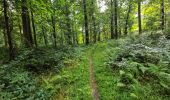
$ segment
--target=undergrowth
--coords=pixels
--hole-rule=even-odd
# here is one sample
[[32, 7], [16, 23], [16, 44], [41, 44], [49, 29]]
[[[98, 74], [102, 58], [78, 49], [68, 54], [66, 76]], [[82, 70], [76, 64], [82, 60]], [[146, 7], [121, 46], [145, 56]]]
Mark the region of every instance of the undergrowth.
[[[55, 74], [59, 73], [61, 69], [65, 66], [67, 66], [72, 58], [77, 56], [79, 55], [75, 52], [77, 51], [75, 48], [71, 47], [66, 47], [62, 48], [56, 48], [58, 49], [50, 48], [42, 48], [30, 49], [25, 49], [19, 50], [18, 54], [15, 60], [14, 60], [10, 62], [6, 62], [3, 58], [0, 63], [0, 91], [0, 100], [48, 100], [58, 91], [57, 82], [55, 82], [55, 86], [49, 84], [45, 77], [55, 73]], [[4, 54], [5, 56], [5, 52], [4, 50]], [[59, 82], [61, 84], [60, 81]]]
[[110, 44], [110, 48], [108, 49], [111, 49], [107, 51], [107, 55], [109, 55], [109, 61], [106, 61], [106, 63], [112, 71], [114, 74], [115, 79], [117, 79], [115, 83], [116, 87], [114, 92], [118, 92], [117, 93], [114, 98], [116, 99], [123, 100], [126, 98], [126, 100], [138, 99], [141, 100], [168, 100], [168, 98], [170, 98], [170, 63], [170, 41], [166, 36], [161, 33], [156, 33], [154, 34], [147, 35], [145, 34], [140, 36], [139, 38], [129, 37], [125, 39], [121, 39], [117, 41], [117, 46], [116, 47], [119, 48], [116, 55], [115, 56], [115, 51], [111, 50], [115, 48], [115, 47], [116, 46], [111, 46], [113, 44]]

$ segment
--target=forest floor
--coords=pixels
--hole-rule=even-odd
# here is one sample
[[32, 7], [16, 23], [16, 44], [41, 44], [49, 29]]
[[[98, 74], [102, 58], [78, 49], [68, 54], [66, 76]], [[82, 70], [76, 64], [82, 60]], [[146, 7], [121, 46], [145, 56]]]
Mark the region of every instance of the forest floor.
[[[154, 35], [145, 35], [138, 38], [129, 37], [116, 40], [111, 40], [100, 42], [87, 46], [70, 47], [70, 48], [67, 47], [63, 49], [46, 49], [25, 50], [21, 54], [17, 59], [9, 63], [0, 66], [0, 74], [1, 78], [0, 83], [0, 99], [3, 100], [15, 99], [16, 100], [56, 100], [169, 100], [170, 96], [170, 72], [169, 68], [170, 64], [170, 39], [166, 38], [161, 35], [158, 34]], [[42, 68], [47, 68], [51, 66], [55, 68], [47, 70]], [[31, 67], [31, 70], [27, 69]], [[38, 71], [38, 73], [34, 73]]]
[[58, 75], [62, 77], [67, 76], [69, 76], [72, 80], [69, 85], [65, 86], [66, 85], [62, 86], [61, 87], [60, 93], [54, 96], [54, 99], [59, 100], [98, 100], [106, 98], [108, 99], [110, 98], [111, 100], [112, 96], [110, 95], [112, 95], [111, 91], [113, 92], [111, 88], [114, 84], [109, 84], [113, 82], [112, 72], [106, 67], [102, 67], [107, 58], [105, 53], [107, 49], [107, 43], [98, 43], [94, 45], [92, 45], [84, 49], [81, 56], [78, 61], [74, 66], [75, 67], [68, 67], [64, 68], [62, 72]]
[[[161, 58], [156, 59], [157, 55], [164, 58], [164, 54], [159, 53], [159, 49], [155, 49], [155, 42], [159, 42], [154, 40], [151, 42], [147, 42], [150, 41], [149, 37], [145, 37], [139, 38], [142, 40], [122, 39], [112, 41], [102, 42], [98, 42], [98, 43], [84, 48], [80, 47], [82, 48], [80, 57], [75, 61], [76, 63], [71, 67], [67, 66], [59, 75], [62, 77], [68, 76], [67, 80], [64, 82], [68, 85], [61, 85], [60, 92], [55, 95], [53, 99], [58, 100], [168, 100], [169, 96], [169, 76], [170, 78], [169, 69], [166, 68], [167, 65], [163, 65], [159, 59], [166, 60], [167, 59]], [[143, 38], [148, 40], [142, 43], [139, 41], [143, 41]], [[142, 62], [139, 61], [142, 57]], [[160, 63], [156, 64], [158, 60]], [[160, 43], [156, 43], [157, 46]], [[159, 48], [164, 48], [163, 46]], [[137, 47], [138, 49], [134, 49]], [[119, 57], [121, 57], [121, 61]]]

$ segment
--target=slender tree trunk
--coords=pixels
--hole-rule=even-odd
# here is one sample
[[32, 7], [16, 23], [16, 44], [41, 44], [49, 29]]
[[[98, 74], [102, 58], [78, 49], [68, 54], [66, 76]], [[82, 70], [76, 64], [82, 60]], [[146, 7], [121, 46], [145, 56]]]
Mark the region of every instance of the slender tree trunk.
[[93, 35], [94, 43], [96, 43], [97, 39], [95, 38], [97, 38], [96, 25], [95, 10], [96, 12], [95, 7], [95, 2], [94, 4], [95, 0], [92, 0], [91, 4], [92, 8], [92, 15], [93, 27], [93, 31], [94, 37]]
[[9, 25], [9, 18], [7, 13], [8, 11], [7, 1], [5, 0], [3, 0], [4, 14], [5, 22], [5, 26], [8, 40], [9, 52], [9, 54], [10, 60], [14, 59], [14, 55], [15, 57], [14, 52], [14, 47], [12, 41], [12, 36]]
[[122, 34], [122, 29], [121, 22], [120, 9], [122, 8], [117, 7], [118, 10], [117, 11], [118, 24], [118, 36], [119, 38]]
[[30, 19], [29, 12], [27, 6], [27, 0], [22, 0], [22, 7], [21, 5], [22, 11], [22, 15], [21, 13], [22, 17], [23, 29], [24, 40], [25, 46], [29, 48], [32, 47], [33, 47], [33, 41], [31, 29], [30, 24]]
[[141, 0], [138, 0], [138, 22], [139, 34], [142, 34], [142, 30], [141, 17]]
[[[91, 23], [89, 21], [89, 42], [91, 43], [93, 41], [93, 37], [92, 34], [93, 36], [92, 31], [93, 30], [92, 27], [93, 27]], [[90, 15], [89, 14], [89, 16], [90, 16]], [[90, 18], [89, 17], [89, 19], [90, 19]]]
[[38, 46], [37, 41], [36, 31], [35, 27], [34, 16], [33, 12], [31, 11], [32, 24], [33, 31], [34, 43], [36, 47]]
[[[79, 39], [77, 31], [75, 34], [76, 36], [76, 40], [77, 46], [79, 44], [79, 40], [77, 39]], [[75, 29], [76, 31], [77, 27], [75, 24]]]
[[82, 25], [82, 32], [83, 44], [85, 43], [85, 37], [84, 30], [84, 28], [85, 30], [84, 25]]
[[42, 26], [42, 30], [44, 41], [46, 48], [48, 45], [48, 43], [47, 38], [45, 33], [45, 29], [43, 25]]
[[70, 44], [72, 44], [71, 39], [71, 32], [72, 34], [71, 30], [72, 32], [71, 27], [71, 22], [69, 17], [70, 13], [68, 5], [68, 1], [66, 0], [65, 1], [66, 5], [65, 3], [66, 10], [65, 17], [66, 15], [66, 19], [67, 23], [66, 21], [67, 31], [67, 35], [66, 33], [68, 40], [67, 38], [68, 42], [67, 40], [68, 44], [72, 45]]
[[129, 0], [129, 4], [127, 14], [125, 22], [125, 27], [124, 32], [125, 30], [124, 34], [127, 35], [128, 33], [128, 28], [129, 20], [131, 9], [131, 4]]
[[111, 39], [114, 39], [114, 15], [113, 4], [113, 0], [111, 0], [111, 26], [110, 24], [111, 28]]
[[6, 30], [6, 27], [5, 26], [3, 30], [4, 40], [4, 44], [7, 49], [8, 45]]
[[85, 32], [86, 38], [85, 36], [86, 40], [86, 45], [90, 44], [89, 43], [89, 36], [88, 23], [88, 18], [87, 13], [86, 0], [83, 0], [84, 12], [84, 16], [85, 28]]
[[165, 17], [164, 4], [164, 0], [161, 0], [161, 29], [164, 30], [165, 26]]
[[117, 11], [118, 5], [117, 0], [114, 0], [115, 13], [115, 18], [114, 16], [115, 22], [115, 38], [118, 39], [118, 19], [117, 21], [118, 17], [118, 12]]
[[101, 34], [100, 25], [98, 25], [98, 41], [101, 41]]
[[21, 48], [23, 44], [22, 45], [23, 41], [23, 39], [22, 28], [21, 23], [19, 21], [19, 27], [18, 25], [19, 28], [20, 34], [20, 38], [21, 46], [20, 44]]
[[54, 45], [56, 48], [57, 44], [56, 37], [56, 33], [55, 20], [53, 15], [51, 15], [52, 22], [53, 32]]

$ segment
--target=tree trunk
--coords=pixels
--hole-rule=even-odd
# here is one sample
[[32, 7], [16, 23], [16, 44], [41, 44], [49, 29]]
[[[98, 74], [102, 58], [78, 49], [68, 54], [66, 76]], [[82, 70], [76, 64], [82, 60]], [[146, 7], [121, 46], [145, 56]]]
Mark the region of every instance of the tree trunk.
[[8, 41], [9, 50], [9, 54], [10, 60], [14, 59], [14, 55], [15, 57], [14, 52], [14, 47], [12, 41], [12, 37], [9, 25], [9, 18], [7, 13], [8, 11], [7, 1], [5, 0], [3, 0], [4, 13], [5, 23], [6, 32]]
[[128, 33], [128, 28], [129, 20], [131, 9], [131, 4], [129, 0], [129, 4], [127, 14], [125, 22], [125, 26], [124, 33], [126, 36]]
[[101, 34], [100, 25], [98, 25], [98, 31], [99, 29], [98, 37], [98, 41], [101, 41]]
[[55, 16], [51, 15], [52, 22], [53, 32], [54, 45], [56, 47], [57, 46], [56, 35], [56, 30], [54, 17]]
[[67, 0], [65, 0], [66, 5], [65, 3], [66, 10], [65, 14], [66, 18], [66, 22], [67, 30], [67, 35], [66, 33], [67, 37], [67, 41], [70, 46], [72, 44], [71, 39], [71, 32], [72, 34], [71, 30], [72, 32], [71, 27], [71, 22], [69, 17], [70, 13], [68, 6], [68, 4]]
[[115, 38], [118, 39], [118, 19], [117, 21], [118, 17], [117, 7], [118, 8], [117, 0], [114, 0], [115, 13], [115, 18], [114, 16], [115, 22]]
[[48, 43], [47, 38], [45, 32], [45, 28], [42, 24], [42, 30], [44, 41], [46, 48], [48, 45]]
[[36, 31], [35, 27], [34, 16], [33, 12], [31, 11], [32, 24], [33, 31], [34, 43], [36, 47], [38, 46], [37, 41]]
[[7, 49], [8, 45], [6, 30], [6, 27], [5, 26], [3, 30], [4, 40], [4, 44]]
[[111, 0], [111, 26], [110, 24], [111, 28], [111, 39], [114, 39], [114, 17], [113, 4], [113, 0]]
[[89, 38], [88, 25], [88, 18], [87, 13], [86, 0], [83, 0], [84, 11], [84, 15], [85, 29], [85, 33], [86, 37], [85, 35], [86, 41], [86, 45], [90, 44], [89, 43]]
[[161, 29], [164, 30], [165, 26], [165, 17], [164, 4], [164, 0], [161, 0]]
[[23, 29], [24, 41], [25, 47], [29, 47], [27, 48], [33, 47], [33, 40], [31, 30], [30, 23], [30, 19], [29, 12], [27, 6], [27, 0], [22, 0], [22, 7], [21, 5], [22, 11], [22, 15], [21, 13], [22, 17]]
[[20, 46], [22, 47], [23, 43], [22, 45], [23, 41], [23, 39], [22, 28], [21, 23], [19, 21], [19, 25], [18, 28], [19, 26], [20, 36], [20, 42], [21, 42]]
[[138, 0], [138, 22], [139, 34], [142, 34], [142, 30], [141, 17], [141, 0]]
[[97, 38], [96, 25], [95, 10], [96, 12], [95, 7], [95, 3], [94, 5], [95, 0], [92, 0], [91, 4], [92, 8], [92, 15], [93, 27], [93, 31], [94, 37], [93, 35], [94, 43], [96, 43], [97, 39], [95, 38]]

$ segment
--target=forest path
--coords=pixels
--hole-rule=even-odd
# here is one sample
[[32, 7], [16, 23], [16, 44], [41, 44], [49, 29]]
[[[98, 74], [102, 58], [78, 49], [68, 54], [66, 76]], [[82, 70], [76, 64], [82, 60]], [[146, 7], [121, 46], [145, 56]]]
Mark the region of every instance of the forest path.
[[112, 79], [113, 80], [110, 76], [112, 76], [112, 72], [107, 71], [110, 70], [104, 65], [103, 65], [106, 59], [107, 58], [105, 53], [106, 53], [108, 46], [108, 44], [106, 43], [98, 43], [94, 45], [90, 45], [86, 47], [81, 47], [77, 49], [81, 49], [80, 52], [79, 56], [77, 61], [73, 59], [71, 59], [77, 63], [75, 64], [69, 64], [75, 66], [69, 66], [65, 67], [59, 75], [61, 80], [60, 84], [59, 82], [60, 87], [59, 92], [55, 93], [57, 94], [53, 96], [54, 100], [98, 100], [102, 99], [103, 100], [107, 100], [102, 98], [107, 97], [108, 97], [112, 89], [108, 83], [112, 83]]
[[99, 95], [97, 87], [98, 87], [96, 82], [94, 69], [93, 60], [93, 56], [95, 56], [94, 53], [95, 50], [93, 50], [90, 52], [89, 59], [89, 68], [90, 72], [89, 70], [90, 74], [90, 83], [92, 91], [92, 95], [94, 100], [100, 100], [99, 97]]

